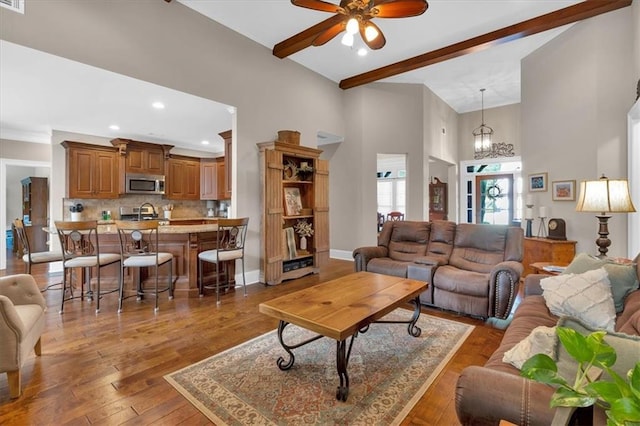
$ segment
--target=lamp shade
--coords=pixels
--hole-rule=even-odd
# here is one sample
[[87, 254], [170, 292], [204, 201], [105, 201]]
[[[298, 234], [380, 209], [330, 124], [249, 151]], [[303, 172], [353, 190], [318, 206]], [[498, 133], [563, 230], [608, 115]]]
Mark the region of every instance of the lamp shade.
[[595, 181], [582, 181], [580, 184], [580, 196], [576, 207], [576, 211], [587, 212], [617, 213], [627, 213], [636, 211], [631, 199], [627, 179], [610, 179], [603, 177]]
[[215, 202], [212, 200], [207, 200], [206, 203], [206, 207], [209, 209], [213, 209], [215, 206]]

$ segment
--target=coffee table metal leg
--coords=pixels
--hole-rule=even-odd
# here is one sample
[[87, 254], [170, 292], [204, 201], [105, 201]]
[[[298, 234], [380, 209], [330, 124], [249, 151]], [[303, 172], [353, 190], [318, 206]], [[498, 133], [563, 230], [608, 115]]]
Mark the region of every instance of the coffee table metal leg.
[[[346, 401], [348, 396], [349, 386], [349, 379], [347, 371], [348, 360], [348, 356], [346, 352], [346, 340], [341, 341], [336, 341], [337, 344], [336, 349], [336, 355], [337, 369], [340, 381], [340, 385], [337, 387], [336, 396], [336, 400]], [[351, 341], [353, 343], [353, 336]]]
[[278, 327], [278, 338], [280, 343], [283, 348], [289, 355], [289, 360], [285, 362], [285, 360], [282, 356], [277, 359], [277, 365], [282, 371], [290, 369], [294, 365], [295, 357], [292, 350], [324, 337], [321, 335], [317, 335], [311, 338], [294, 345], [288, 345], [284, 342], [283, 337], [283, 332], [285, 328], [289, 323], [280, 319]]
[[420, 316], [421, 310], [421, 304], [418, 296], [413, 300], [414, 306], [414, 312], [408, 326], [408, 332], [411, 336], [416, 337], [420, 336], [421, 330], [416, 324]]

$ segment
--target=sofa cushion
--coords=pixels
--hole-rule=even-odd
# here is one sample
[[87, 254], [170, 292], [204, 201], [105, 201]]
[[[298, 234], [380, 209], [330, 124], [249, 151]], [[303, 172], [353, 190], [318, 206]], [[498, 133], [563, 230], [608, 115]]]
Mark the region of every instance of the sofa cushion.
[[444, 265], [437, 268], [433, 280], [433, 287], [457, 294], [460, 294], [483, 297], [487, 298], [489, 290], [489, 274], [464, 270], [448, 265]]
[[567, 274], [571, 273], [578, 274], [591, 270], [598, 269], [603, 267], [607, 272], [615, 305], [616, 312], [622, 312], [624, 305], [624, 300], [631, 291], [638, 289], [639, 285], [636, 269], [636, 265], [631, 263], [627, 264], [623, 264], [615, 263], [594, 257], [585, 253], [578, 253], [562, 274]]
[[550, 311], [556, 316], [573, 316], [580, 319], [593, 327], [613, 331], [615, 326], [615, 310], [609, 282], [606, 271], [602, 268], [580, 274], [570, 274], [554, 276], [541, 280], [541, 285], [543, 289], [543, 296]]
[[456, 225], [454, 222], [448, 221], [435, 221], [431, 223], [430, 238], [427, 250], [427, 257], [438, 259], [440, 265], [448, 263], [454, 244]]
[[394, 260], [412, 262], [415, 257], [425, 255], [429, 239], [430, 229], [430, 224], [426, 222], [401, 221], [395, 223], [392, 230], [388, 247], [389, 257]]
[[497, 264], [504, 260], [506, 238], [508, 227], [497, 225], [487, 225], [457, 224], [454, 246], [449, 262], [450, 265], [469, 271], [488, 273]]

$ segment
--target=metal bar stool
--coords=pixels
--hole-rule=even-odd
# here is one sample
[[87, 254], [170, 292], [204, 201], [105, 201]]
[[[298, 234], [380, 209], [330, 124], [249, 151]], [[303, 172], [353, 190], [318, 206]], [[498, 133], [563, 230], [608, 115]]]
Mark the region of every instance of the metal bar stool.
[[[145, 290], [141, 279], [136, 283], [136, 294], [137, 300], [142, 300], [145, 294], [153, 294], [155, 298], [154, 312], [158, 312], [158, 297], [160, 292], [169, 291], [169, 300], [173, 299], [173, 254], [165, 252], [159, 252], [158, 233], [159, 220], [129, 221], [115, 220], [116, 226], [118, 230], [121, 252], [120, 287], [119, 307], [118, 312], [122, 312], [122, 304], [124, 299], [133, 295], [124, 297], [124, 268], [154, 268], [155, 282], [153, 291]], [[159, 288], [159, 279], [158, 272], [159, 266], [169, 264], [167, 287]]]
[[[242, 272], [243, 278], [244, 296], [247, 297], [244, 258], [244, 247], [249, 218], [239, 218], [237, 219], [218, 219], [216, 237], [216, 249], [204, 251], [198, 254], [199, 296], [204, 297], [204, 288], [212, 288], [203, 285], [203, 262], [208, 262], [216, 264], [216, 301], [218, 305], [221, 303], [219, 294], [220, 282], [220, 274], [222, 263], [232, 261], [239, 259], [242, 261]], [[230, 279], [228, 272], [226, 277], [228, 290]]]
[[[63, 260], [61, 251], [31, 252], [30, 245], [26, 230], [22, 219], [15, 219], [13, 223], [18, 238], [23, 248], [23, 253], [22, 260], [26, 263], [26, 274], [31, 274], [31, 269], [32, 265], [55, 262]], [[53, 285], [60, 285], [59, 284], [51, 284]]]
[[[96, 293], [96, 313], [100, 312], [100, 300], [102, 295], [118, 291], [122, 284], [119, 282], [119, 288], [101, 292], [101, 268], [121, 261], [121, 254], [111, 253], [100, 253], [99, 240], [97, 230], [97, 221], [93, 221], [54, 221], [62, 248], [63, 260], [63, 286], [61, 308], [59, 312], [63, 313], [65, 301], [75, 298], [73, 292], [73, 286], [69, 285], [70, 297], [66, 298], [67, 282], [67, 270], [71, 271], [69, 275], [71, 281], [73, 268], [84, 268], [88, 288], [86, 295], [92, 300], [94, 294], [91, 288], [91, 269], [95, 266], [97, 279]], [[84, 292], [84, 283], [81, 289], [81, 298]]]

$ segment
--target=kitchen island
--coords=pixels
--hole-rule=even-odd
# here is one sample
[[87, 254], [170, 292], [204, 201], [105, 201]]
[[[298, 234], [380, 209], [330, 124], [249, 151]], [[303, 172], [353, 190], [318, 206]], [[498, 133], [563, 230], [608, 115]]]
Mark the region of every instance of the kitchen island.
[[[216, 248], [217, 226], [217, 219], [190, 219], [173, 219], [169, 221], [161, 221], [162, 225], [158, 227], [159, 251], [174, 254], [173, 273], [175, 283], [175, 297], [198, 297], [198, 253]], [[114, 221], [99, 221], [98, 229], [100, 248], [101, 253], [120, 253], [120, 244], [116, 226]], [[203, 265], [204, 285], [215, 285], [216, 265], [205, 261]], [[224, 283], [228, 273], [232, 285], [235, 285], [235, 261], [223, 263], [221, 274], [221, 282]], [[117, 283], [118, 269], [118, 264], [103, 268], [102, 276]], [[141, 277], [144, 281], [148, 275], [143, 269]], [[160, 268], [161, 279], [165, 278], [164, 268]], [[128, 286], [131, 281], [130, 276], [125, 276], [125, 281]], [[131, 273], [138, 273], [138, 269], [134, 268]]]

